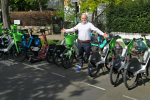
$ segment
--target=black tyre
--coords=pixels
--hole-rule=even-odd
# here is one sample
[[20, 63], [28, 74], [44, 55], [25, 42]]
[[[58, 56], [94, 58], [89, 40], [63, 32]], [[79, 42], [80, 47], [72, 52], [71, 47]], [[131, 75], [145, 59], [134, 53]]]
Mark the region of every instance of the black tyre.
[[60, 66], [61, 64], [61, 55], [56, 53], [53, 53], [53, 61], [55, 65]]
[[119, 73], [118, 70], [115, 68], [111, 66], [110, 69], [110, 81], [112, 85], [116, 85], [119, 80], [120, 71]]
[[13, 55], [15, 59], [16, 60], [21, 62], [22, 61], [26, 58], [27, 55], [26, 48], [20, 43], [17, 44], [18, 50], [18, 52], [15, 45], [13, 48]]
[[149, 78], [150, 76], [150, 61], [149, 61], [146, 68], [146, 74]]
[[78, 60], [78, 55], [74, 50], [74, 57], [76, 60], [77, 62]]
[[[34, 46], [32, 45], [29, 47], [31, 52], [34, 52]], [[40, 51], [42, 47], [42, 46], [41, 42], [40, 45], [37, 47], [39, 48], [38, 51]]]
[[136, 76], [133, 75], [133, 73], [127, 70], [125, 70], [124, 73], [123, 80], [124, 78], [124, 83], [126, 87], [126, 88], [131, 89], [135, 87], [139, 78], [139, 74]]
[[94, 63], [88, 62], [88, 72], [91, 77], [96, 77], [97, 74], [99, 70], [98, 65], [97, 67]]
[[46, 56], [46, 60], [50, 63], [54, 62], [53, 61], [53, 54], [54, 53], [50, 52], [50, 48], [47, 52]]
[[0, 59], [2, 57], [4, 52], [0, 51]]
[[71, 67], [73, 63], [74, 58], [74, 54], [73, 53], [70, 49], [67, 49], [63, 52], [61, 60], [62, 64], [63, 67], [66, 68], [66, 69]]
[[109, 51], [106, 58], [105, 62], [105, 66], [109, 71], [111, 66], [112, 57], [114, 57], [115, 53], [115, 51], [112, 51], [112, 55], [111, 52]]

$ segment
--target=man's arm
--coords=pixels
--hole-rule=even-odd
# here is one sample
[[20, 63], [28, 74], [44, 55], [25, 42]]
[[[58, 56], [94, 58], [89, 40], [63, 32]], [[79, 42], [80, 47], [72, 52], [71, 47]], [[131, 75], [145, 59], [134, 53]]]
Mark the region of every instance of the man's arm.
[[61, 31], [61, 33], [67, 32], [65, 33], [72, 32], [73, 32], [77, 30], [78, 28], [78, 23], [75, 27], [68, 29], [64, 29], [64, 27]]
[[101, 35], [102, 35], [107, 38], [108, 36], [105, 31], [105, 33], [104, 33], [100, 30], [97, 28], [91, 23], [91, 30], [92, 30]]

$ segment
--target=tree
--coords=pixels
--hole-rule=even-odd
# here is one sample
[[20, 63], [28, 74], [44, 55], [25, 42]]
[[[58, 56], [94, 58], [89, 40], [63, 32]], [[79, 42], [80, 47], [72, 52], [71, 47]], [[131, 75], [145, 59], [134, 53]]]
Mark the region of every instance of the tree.
[[9, 2], [11, 0], [1, 0], [1, 6], [2, 12], [3, 24], [3, 28], [7, 28], [10, 29], [10, 21], [8, 8]]
[[39, 0], [39, 4], [40, 10], [41, 12], [43, 10], [42, 5], [42, 4], [41, 0]]
[[43, 9], [47, 8], [47, 4], [48, 0], [10, 0], [9, 6], [12, 8], [12, 11], [17, 11], [15, 10], [20, 11], [25, 11], [34, 10], [38, 10], [42, 11]]

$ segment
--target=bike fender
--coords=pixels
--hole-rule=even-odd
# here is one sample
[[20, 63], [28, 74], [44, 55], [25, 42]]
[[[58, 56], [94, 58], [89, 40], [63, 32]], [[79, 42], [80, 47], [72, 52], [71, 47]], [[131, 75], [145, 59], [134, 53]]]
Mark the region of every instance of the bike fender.
[[97, 50], [96, 52], [94, 52], [92, 53], [90, 61], [96, 64], [98, 62], [101, 60], [101, 56]]
[[134, 73], [139, 70], [141, 69], [141, 65], [138, 59], [136, 58], [131, 58], [129, 61], [129, 63], [128, 61], [125, 67], [125, 70], [127, 70], [133, 73]]
[[117, 69], [119, 69], [121, 66], [121, 59], [119, 55], [115, 55], [114, 58], [114, 60], [112, 60], [112, 66]]

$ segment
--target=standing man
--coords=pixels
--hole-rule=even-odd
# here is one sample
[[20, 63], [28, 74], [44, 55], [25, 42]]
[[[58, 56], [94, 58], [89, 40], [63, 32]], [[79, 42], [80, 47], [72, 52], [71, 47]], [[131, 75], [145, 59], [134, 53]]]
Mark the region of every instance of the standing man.
[[90, 55], [91, 42], [90, 44], [91, 36], [91, 31], [94, 31], [99, 34], [102, 35], [107, 38], [109, 36], [105, 33], [104, 33], [93, 25], [92, 23], [88, 22], [87, 21], [87, 16], [86, 14], [82, 14], [81, 16], [81, 20], [82, 22], [77, 24], [75, 27], [68, 29], [64, 29], [64, 27], [61, 31], [61, 33], [67, 32], [66, 33], [70, 32], [74, 32], [74, 31], [78, 30], [78, 41], [79, 39], [78, 44], [79, 57], [78, 55], [79, 61], [79, 66], [76, 70], [76, 71], [80, 71], [82, 69], [83, 65], [83, 54], [85, 50], [87, 57], [88, 59]]

